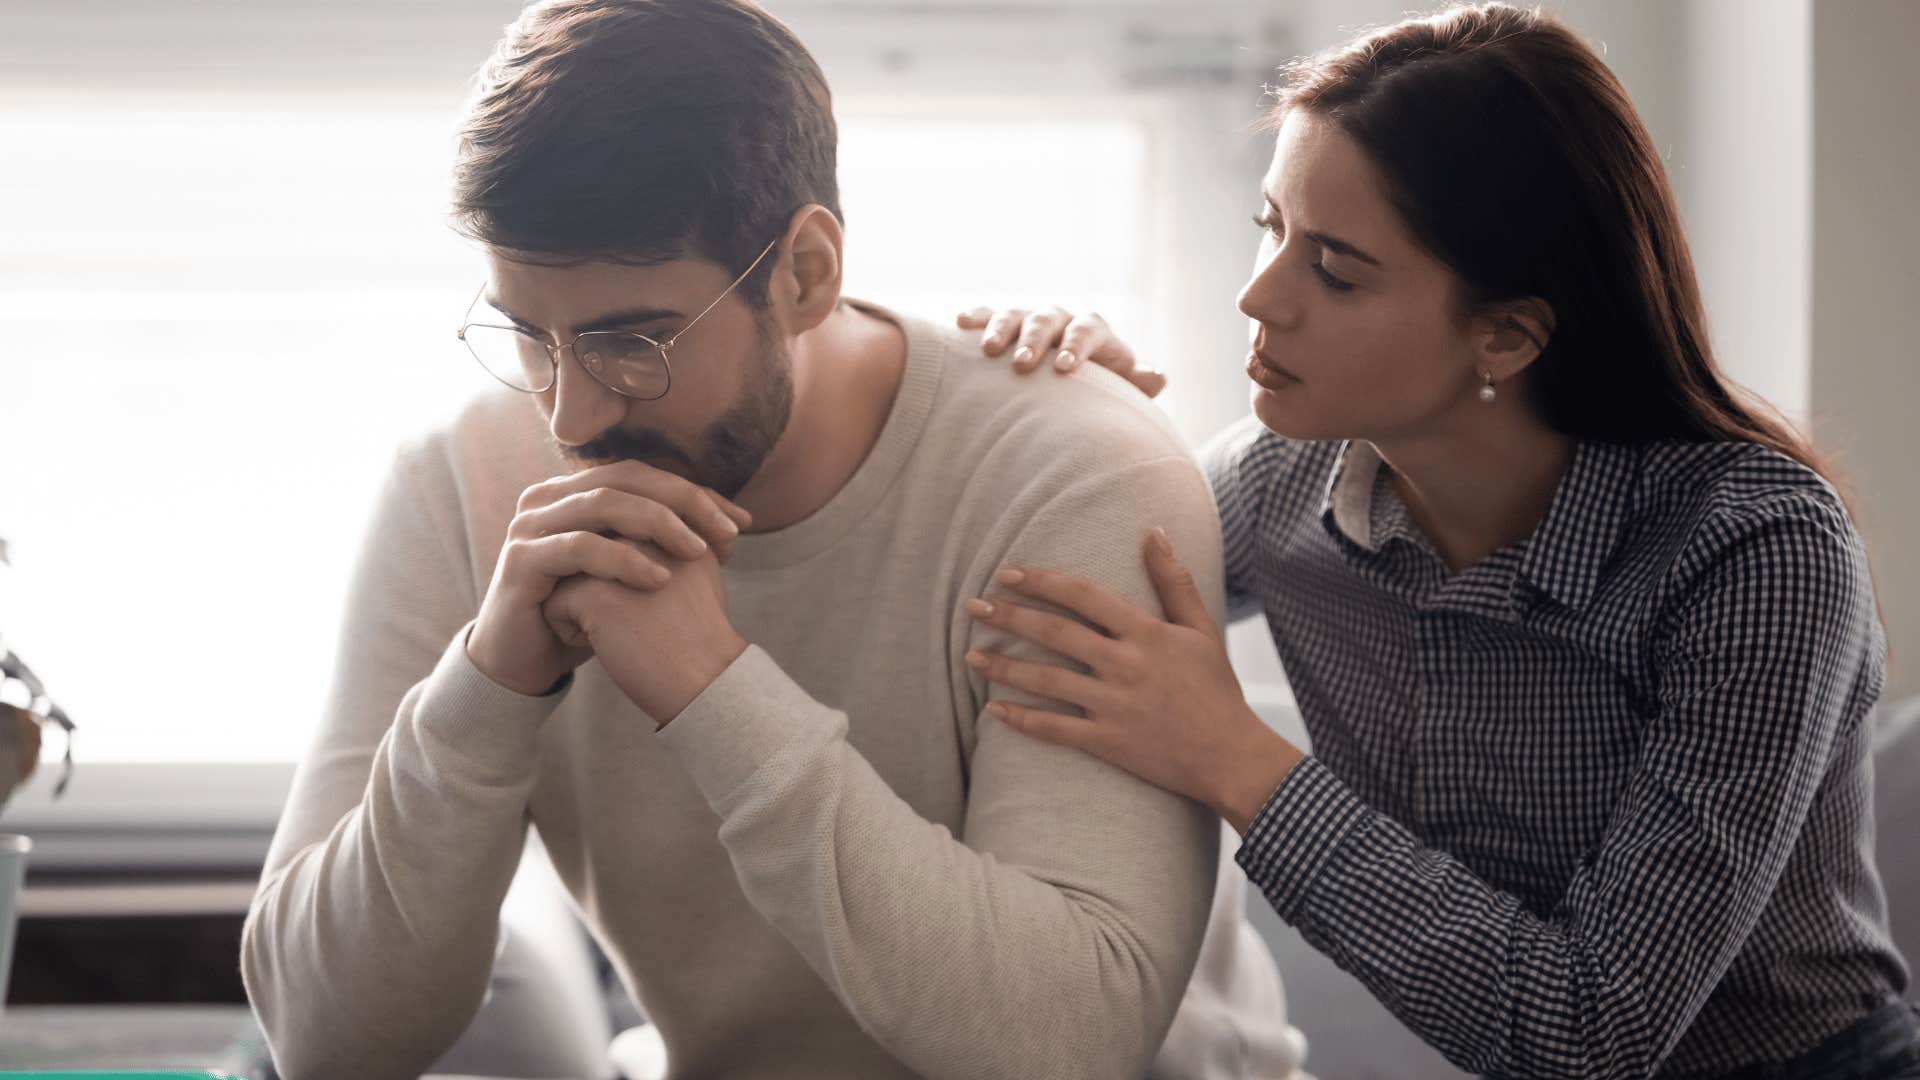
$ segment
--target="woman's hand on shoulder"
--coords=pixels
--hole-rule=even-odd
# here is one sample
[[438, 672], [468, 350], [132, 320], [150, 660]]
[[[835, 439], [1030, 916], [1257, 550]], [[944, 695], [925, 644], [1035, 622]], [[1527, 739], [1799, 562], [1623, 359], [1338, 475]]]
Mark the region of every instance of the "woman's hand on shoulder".
[[956, 321], [961, 330], [982, 330], [982, 352], [993, 359], [1011, 353], [1013, 370], [1020, 374], [1031, 374], [1052, 353], [1051, 367], [1064, 374], [1089, 361], [1117, 373], [1151, 399], [1166, 387], [1166, 375], [1138, 367], [1132, 349], [1116, 337], [1103, 317], [1093, 311], [1075, 316], [1058, 307], [1035, 311], [1019, 308], [991, 309], [983, 306], [958, 314]]

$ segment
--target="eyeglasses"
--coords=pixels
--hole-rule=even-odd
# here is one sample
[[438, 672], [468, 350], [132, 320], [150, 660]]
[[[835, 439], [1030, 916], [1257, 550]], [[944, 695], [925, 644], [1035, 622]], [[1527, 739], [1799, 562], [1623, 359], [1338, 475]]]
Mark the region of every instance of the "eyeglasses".
[[540, 394], [555, 385], [561, 351], [571, 349], [578, 364], [599, 383], [619, 394], [640, 400], [656, 400], [668, 394], [672, 380], [669, 352], [677, 342], [741, 284], [774, 249], [778, 240], [771, 242], [728, 287], [688, 323], [663, 341], [632, 331], [589, 331], [561, 344], [550, 344], [518, 327], [471, 321], [474, 307], [479, 304], [485, 289], [484, 283], [471, 302], [457, 335], [477, 362], [496, 379], [515, 390]]
[[[63, 710], [48, 697], [43, 684], [18, 656], [8, 649], [0, 646], [0, 684], [10, 680], [20, 682], [25, 688], [29, 697], [28, 712], [59, 725], [64, 731], [66, 742], [62, 775], [53, 792], [55, 798], [60, 797], [67, 788], [73, 773], [72, 741], [75, 725]], [[35, 707], [42, 705], [44, 712]]]

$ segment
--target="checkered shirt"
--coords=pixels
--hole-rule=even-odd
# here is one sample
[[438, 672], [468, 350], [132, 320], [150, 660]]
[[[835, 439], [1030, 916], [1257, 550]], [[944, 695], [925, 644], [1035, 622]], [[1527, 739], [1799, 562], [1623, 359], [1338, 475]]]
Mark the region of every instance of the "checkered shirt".
[[1862, 543], [1836, 493], [1810, 469], [1748, 444], [1579, 444], [1547, 515], [1531, 537], [1451, 576], [1397, 497], [1389, 469], [1369, 444], [1288, 441], [1249, 419], [1219, 436], [1204, 455], [1223, 520], [1230, 608], [1264, 612], [1315, 751], [1275, 790], [1236, 856], [1279, 914], [1455, 1064], [1483, 1074], [1534, 1078], [1704, 1075], [1797, 1056], [1907, 988], [1907, 968], [1888, 936], [1884, 894], [1873, 860], [1869, 713], [1883, 685], [1885, 652]]

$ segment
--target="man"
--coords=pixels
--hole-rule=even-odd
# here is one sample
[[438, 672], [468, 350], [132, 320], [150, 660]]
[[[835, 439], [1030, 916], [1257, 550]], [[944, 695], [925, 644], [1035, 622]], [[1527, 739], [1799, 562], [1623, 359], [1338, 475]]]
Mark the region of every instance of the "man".
[[981, 712], [993, 694], [965, 660], [970, 648], [1018, 648], [964, 611], [1003, 565], [1071, 566], [1137, 600], [1152, 596], [1138, 555], [1145, 530], [1162, 524], [1218, 596], [1219, 540], [1205, 482], [1166, 424], [1103, 371], [1028, 385], [977, 359], [972, 341], [840, 297], [842, 245], [829, 97], [817, 65], [785, 28], [746, 0], [558, 0], [527, 9], [489, 61], [461, 135], [456, 186], [458, 222], [485, 247], [489, 276], [462, 336], [507, 388], [473, 402], [449, 428], [401, 452], [356, 571], [336, 680], [316, 746], [302, 765], [245, 931], [242, 971], [281, 1072], [286, 1078], [417, 1075], [456, 1039], [487, 995], [501, 907], [530, 823], [621, 976], [661, 1035], [673, 1077], [1090, 1077], [1284, 1074], [1292, 1068], [1270, 959], [1244, 923], [1237, 874], [1216, 891], [1220, 836], [1205, 811], [1080, 755], [1024, 738]]

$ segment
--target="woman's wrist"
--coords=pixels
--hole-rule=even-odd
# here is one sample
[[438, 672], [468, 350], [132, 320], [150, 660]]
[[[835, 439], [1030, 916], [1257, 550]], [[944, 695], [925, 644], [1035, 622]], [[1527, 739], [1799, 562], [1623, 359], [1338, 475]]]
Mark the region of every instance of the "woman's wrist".
[[1304, 753], [1249, 710], [1246, 745], [1235, 756], [1233, 766], [1225, 771], [1210, 803], [1211, 808], [1231, 825], [1238, 834], [1244, 835], [1272, 795], [1295, 767], [1305, 758]]

